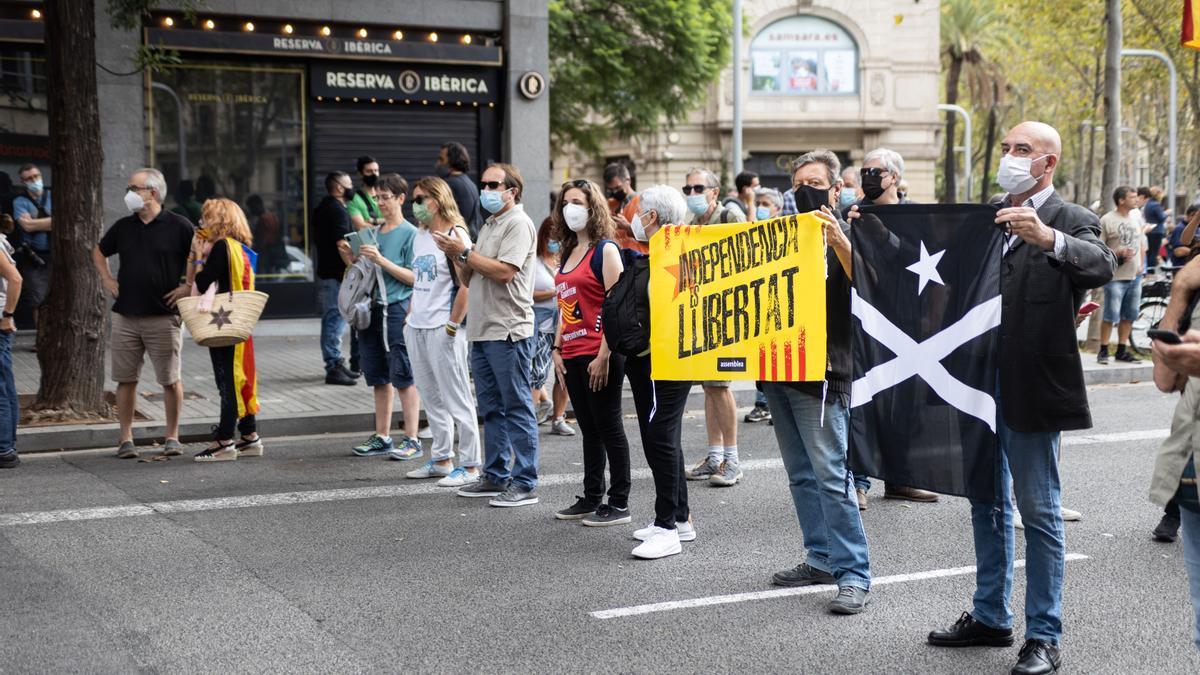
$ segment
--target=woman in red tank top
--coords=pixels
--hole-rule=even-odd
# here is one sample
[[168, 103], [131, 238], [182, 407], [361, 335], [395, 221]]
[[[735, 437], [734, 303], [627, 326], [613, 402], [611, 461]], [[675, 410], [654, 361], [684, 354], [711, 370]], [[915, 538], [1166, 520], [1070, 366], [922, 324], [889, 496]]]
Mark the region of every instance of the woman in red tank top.
[[[604, 197], [598, 185], [588, 180], [576, 180], [563, 185], [553, 216], [558, 238], [562, 241], [561, 264], [555, 279], [560, 315], [558, 332], [552, 349], [557, 373], [565, 383], [581, 432], [584, 455], [584, 495], [573, 505], [555, 513], [562, 520], [582, 519], [584, 526], [606, 526], [632, 522], [627, 501], [631, 484], [629, 450], [622, 420], [621, 397], [624, 375], [624, 357], [611, 352], [603, 337], [601, 311], [606, 292], [617, 280], [623, 269], [618, 246], [611, 240], [614, 228]], [[605, 504], [605, 467], [607, 462], [611, 479]]]

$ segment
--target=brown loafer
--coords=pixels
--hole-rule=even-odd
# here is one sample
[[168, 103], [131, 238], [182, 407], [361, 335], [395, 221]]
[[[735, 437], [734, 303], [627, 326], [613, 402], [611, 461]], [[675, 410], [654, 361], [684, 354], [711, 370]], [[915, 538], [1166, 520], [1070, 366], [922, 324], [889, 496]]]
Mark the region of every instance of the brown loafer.
[[935, 493], [915, 488], [903, 486], [899, 486], [885, 485], [885, 490], [884, 497], [887, 499], [894, 499], [918, 502], [938, 502], [939, 496]]
[[856, 494], [858, 507], [861, 512], [867, 510], [867, 492], [861, 488], [856, 488]]

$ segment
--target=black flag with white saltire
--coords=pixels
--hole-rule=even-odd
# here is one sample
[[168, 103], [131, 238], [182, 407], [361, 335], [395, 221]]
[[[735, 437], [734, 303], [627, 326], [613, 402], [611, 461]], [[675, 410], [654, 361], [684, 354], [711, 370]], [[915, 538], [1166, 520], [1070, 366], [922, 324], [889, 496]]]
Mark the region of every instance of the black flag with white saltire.
[[854, 330], [849, 463], [853, 471], [897, 485], [981, 499], [994, 498], [997, 452], [996, 348], [1001, 315], [1000, 276], [1004, 235], [994, 223], [995, 206], [965, 205], [908, 205], [865, 207], [851, 226], [853, 261], [852, 321]]

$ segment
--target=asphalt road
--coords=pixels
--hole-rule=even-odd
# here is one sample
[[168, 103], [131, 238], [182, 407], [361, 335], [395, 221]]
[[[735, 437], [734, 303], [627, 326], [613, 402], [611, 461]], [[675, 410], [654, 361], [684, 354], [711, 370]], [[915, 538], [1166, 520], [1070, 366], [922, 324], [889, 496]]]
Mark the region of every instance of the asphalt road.
[[[1007, 673], [1018, 649], [943, 650], [925, 646], [924, 635], [968, 610], [974, 576], [954, 569], [974, 565], [967, 503], [954, 497], [929, 506], [886, 501], [877, 483], [864, 518], [877, 585], [868, 612], [850, 618], [825, 613], [830, 589], [803, 595], [732, 598], [739, 601], [604, 618], [606, 610], [768, 590], [770, 574], [800, 561], [801, 541], [771, 427], [743, 424], [740, 446], [747, 468], [743, 484], [725, 489], [692, 484], [691, 498], [699, 537], [678, 556], [658, 561], [632, 560], [630, 531], [651, 520], [653, 494], [632, 418], [626, 422], [634, 447], [634, 526], [594, 529], [552, 519], [579, 492], [580, 440], [543, 435], [541, 505], [501, 510], [402, 477], [415, 463], [350, 457], [351, 437], [269, 438], [266, 457], [207, 466], [184, 460], [141, 464], [88, 452], [30, 458], [0, 481], [0, 672], [584, 672]], [[1062, 458], [1066, 505], [1083, 512], [1084, 521], [1067, 525], [1068, 552], [1086, 557], [1067, 563], [1063, 673], [1197, 673], [1200, 659], [1190, 641], [1191, 612], [1180, 544], [1153, 544], [1149, 535], [1160, 513], [1145, 500], [1153, 457], [1174, 402], [1146, 384], [1092, 388], [1095, 430], [1067, 435]], [[684, 436], [693, 462], [703, 453], [703, 418], [690, 413]], [[1023, 628], [1023, 572], [1018, 570], [1014, 598], [1018, 635]]]

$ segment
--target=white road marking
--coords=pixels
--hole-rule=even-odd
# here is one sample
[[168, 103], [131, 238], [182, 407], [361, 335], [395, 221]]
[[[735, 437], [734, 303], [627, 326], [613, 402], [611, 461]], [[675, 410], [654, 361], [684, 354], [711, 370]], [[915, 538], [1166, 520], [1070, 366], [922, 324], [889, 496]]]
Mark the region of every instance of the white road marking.
[[[705, 597], [640, 605], [635, 606], [590, 612], [590, 616], [597, 619], [612, 619], [660, 612], [745, 602], [837, 591], [835, 585], [819, 585]], [[974, 574], [976, 570], [975, 566], [968, 566], [905, 574], [901, 574], [875, 578], [871, 583], [873, 589], [878, 586]], [[1065, 558], [1067, 562], [1087, 559], [1090, 557], [1082, 554], [1066, 554]], [[1025, 560], [1018, 560], [1013, 563], [1016, 568], [1024, 567]]]
[[[431, 482], [418, 484], [410, 483], [354, 488], [275, 493], [204, 499], [180, 500], [47, 511], [0, 514], [0, 527], [145, 516], [159, 514], [197, 512], [203, 511], [398, 497], [429, 494], [452, 494], [454, 489], [437, 487]], [[1064, 434], [1063, 446], [1088, 445], [1161, 439], [1169, 435], [1166, 428], [1097, 434]], [[582, 482], [583, 476], [579, 473], [543, 475], [539, 479], [539, 485], [547, 487]], [[742, 468], [747, 470], [782, 469], [782, 460], [778, 458], [743, 460]], [[632, 470], [632, 479], [645, 479], [653, 477], [648, 468]], [[303, 438], [332, 438], [343, 434]]]

